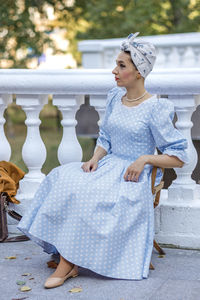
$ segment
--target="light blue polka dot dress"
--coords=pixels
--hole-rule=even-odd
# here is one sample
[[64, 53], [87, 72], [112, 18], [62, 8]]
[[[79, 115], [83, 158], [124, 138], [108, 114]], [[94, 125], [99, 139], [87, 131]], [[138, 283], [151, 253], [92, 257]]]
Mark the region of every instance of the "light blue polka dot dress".
[[[74, 162], [54, 168], [45, 178], [38, 189], [30, 206], [18, 225], [18, 229], [25, 233], [48, 253], [59, 253], [65, 258], [76, 265], [87, 268], [99, 274], [113, 278], [136, 280], [140, 280], [148, 277], [154, 238], [154, 218], [153, 199], [151, 191], [151, 177], [152, 165], [146, 165], [137, 182], [126, 182], [123, 177], [128, 166], [141, 155], [154, 154], [156, 146], [165, 154], [178, 156], [183, 162], [188, 163], [188, 159], [186, 151], [187, 141], [177, 129], [172, 124], [174, 113], [173, 103], [166, 99], [158, 99], [155, 95], [135, 107], [128, 107], [122, 104], [121, 99], [125, 93], [123, 89], [116, 87], [109, 92], [104, 120], [101, 127], [97, 144], [105, 149], [109, 153], [99, 161], [97, 170], [90, 173], [84, 172], [81, 168], [82, 162]], [[161, 169], [157, 176], [157, 183], [160, 179]]]

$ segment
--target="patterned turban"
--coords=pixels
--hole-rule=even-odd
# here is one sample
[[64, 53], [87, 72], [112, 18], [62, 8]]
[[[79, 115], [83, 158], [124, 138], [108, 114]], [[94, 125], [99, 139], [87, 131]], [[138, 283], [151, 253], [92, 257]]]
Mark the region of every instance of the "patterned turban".
[[150, 43], [145, 41], [140, 41], [134, 42], [135, 37], [140, 33], [138, 32], [134, 33], [136, 34], [131, 33], [127, 38], [126, 40], [122, 42], [120, 49], [123, 51], [130, 51], [131, 56], [132, 60], [139, 72], [140, 72], [141, 76], [145, 78], [152, 70], [156, 59], [156, 50], [153, 44]]

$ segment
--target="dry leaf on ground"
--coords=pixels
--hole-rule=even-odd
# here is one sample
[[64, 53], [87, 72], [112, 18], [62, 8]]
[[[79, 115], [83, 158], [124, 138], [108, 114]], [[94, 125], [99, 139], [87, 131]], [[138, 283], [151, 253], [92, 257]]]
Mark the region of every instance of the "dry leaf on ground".
[[29, 276], [33, 274], [30, 273], [24, 273], [20, 276]]
[[164, 255], [158, 255], [159, 258], [164, 258], [166, 256]]
[[48, 268], [57, 268], [58, 264], [53, 260], [47, 262]]
[[24, 286], [19, 289], [23, 292], [30, 291], [32, 289], [28, 286]]
[[74, 288], [72, 288], [72, 289], [68, 291], [74, 293], [75, 293], [83, 291], [82, 290], [82, 288], [78, 287]]
[[8, 256], [6, 257], [4, 258], [6, 259], [16, 259], [16, 256]]

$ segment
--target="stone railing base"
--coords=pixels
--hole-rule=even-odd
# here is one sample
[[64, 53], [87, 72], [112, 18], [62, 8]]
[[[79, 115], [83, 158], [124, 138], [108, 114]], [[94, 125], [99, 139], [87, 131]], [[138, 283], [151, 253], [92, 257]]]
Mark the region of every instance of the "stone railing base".
[[200, 249], [200, 225], [199, 221], [200, 209], [200, 199], [192, 200], [191, 202], [187, 202], [174, 203], [168, 200], [167, 194], [167, 190], [163, 190], [161, 194], [160, 204], [155, 210], [155, 238], [157, 242], [167, 247], [181, 248], [190, 249]]

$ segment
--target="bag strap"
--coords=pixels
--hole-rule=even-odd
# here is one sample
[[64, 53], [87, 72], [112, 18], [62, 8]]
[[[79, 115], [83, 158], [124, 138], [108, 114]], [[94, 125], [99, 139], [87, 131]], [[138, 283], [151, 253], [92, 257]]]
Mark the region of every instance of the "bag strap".
[[[152, 194], [155, 194], [156, 191], [155, 184], [157, 172], [158, 167], [155, 166], [153, 166], [152, 173], [151, 177], [152, 175], [152, 182], [151, 180], [152, 184]], [[159, 167], [162, 171], [163, 175], [162, 173], [162, 177], [160, 183], [161, 185], [162, 183], [162, 182], [164, 174], [164, 168], [161, 168]]]
[[7, 238], [1, 242], [14, 242], [27, 241], [31, 239], [28, 237], [29, 236], [24, 235], [19, 235], [19, 236], [8, 238]]
[[8, 198], [9, 198], [8, 194], [3, 192], [2, 194], [1, 192], [2, 196], [6, 197], [5, 199], [4, 206], [7, 213], [13, 218], [19, 221], [21, 220], [22, 216], [18, 213], [16, 211], [12, 210], [9, 209], [9, 203], [8, 205], [9, 201]]
[[154, 208], [158, 206], [160, 197], [161, 189], [163, 188], [164, 184], [163, 178], [164, 176], [164, 168], [161, 168], [162, 172], [162, 177], [160, 182], [156, 187], [155, 184], [156, 176], [158, 167], [154, 166], [152, 172], [152, 194], [155, 195], [154, 204]]

